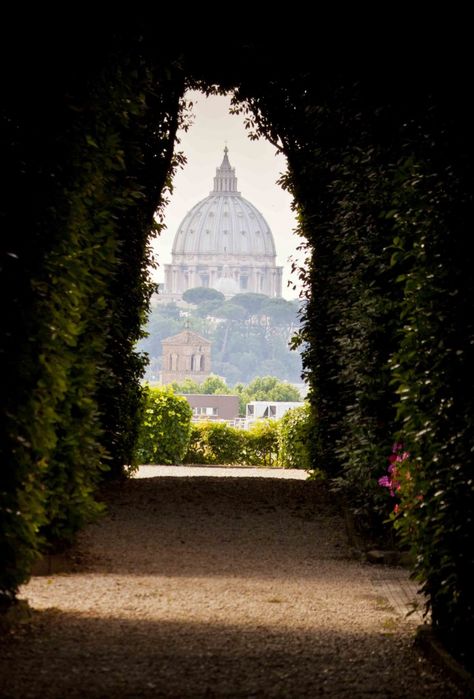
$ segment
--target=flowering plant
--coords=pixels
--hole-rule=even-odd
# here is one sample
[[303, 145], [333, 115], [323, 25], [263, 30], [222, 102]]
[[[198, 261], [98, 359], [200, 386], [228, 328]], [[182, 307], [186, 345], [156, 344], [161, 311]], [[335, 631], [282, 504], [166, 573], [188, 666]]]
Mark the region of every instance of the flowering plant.
[[[409, 452], [405, 451], [402, 443], [396, 442], [392, 447], [392, 453], [388, 459], [389, 465], [387, 470], [388, 474], [378, 479], [378, 483], [383, 487], [387, 487], [389, 490], [390, 496], [396, 497], [401, 489], [402, 465], [406, 462], [410, 455]], [[403, 478], [405, 479], [410, 478], [409, 470], [403, 468]], [[394, 507], [395, 514], [398, 514], [399, 510], [399, 504], [397, 503]]]

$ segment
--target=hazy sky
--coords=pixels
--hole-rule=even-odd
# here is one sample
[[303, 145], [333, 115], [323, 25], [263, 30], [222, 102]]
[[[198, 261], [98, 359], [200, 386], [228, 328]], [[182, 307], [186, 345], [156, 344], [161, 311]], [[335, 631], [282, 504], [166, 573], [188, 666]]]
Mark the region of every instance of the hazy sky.
[[186, 95], [193, 101], [194, 122], [188, 131], [179, 133], [181, 143], [179, 147], [187, 156], [187, 163], [184, 168], [178, 171], [174, 179], [174, 191], [165, 212], [166, 229], [157, 240], [155, 248], [160, 266], [156, 274], [156, 281], [164, 281], [163, 263], [171, 262], [171, 247], [177, 229], [188, 211], [199, 201], [207, 197], [212, 189], [216, 168], [222, 161], [225, 142], [229, 148], [229, 159], [238, 179], [238, 191], [259, 209], [267, 221], [274, 236], [277, 254], [277, 264], [284, 266], [283, 281], [283, 295], [287, 298], [295, 298], [298, 293], [286, 287], [290, 272], [289, 255], [293, 255], [300, 239], [292, 232], [296, 225], [295, 217], [291, 209], [291, 197], [276, 184], [279, 175], [286, 170], [285, 157], [277, 154], [274, 147], [265, 140], [249, 141], [242, 117], [229, 114], [230, 97], [216, 96], [207, 97], [196, 91]]

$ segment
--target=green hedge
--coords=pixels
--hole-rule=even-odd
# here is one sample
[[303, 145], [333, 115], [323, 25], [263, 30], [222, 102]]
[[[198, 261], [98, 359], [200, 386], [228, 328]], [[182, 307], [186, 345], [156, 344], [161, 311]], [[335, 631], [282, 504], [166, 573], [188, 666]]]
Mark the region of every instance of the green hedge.
[[145, 393], [145, 398], [139, 435], [136, 450], [136, 460], [142, 464], [176, 464], [181, 463], [187, 451], [191, 434], [191, 425], [192, 411], [187, 400], [183, 397], [174, 395], [173, 390], [165, 388], [148, 388]]
[[[128, 54], [114, 54], [108, 40], [89, 45], [87, 57], [71, 43], [49, 65], [47, 52], [40, 50], [34, 65], [30, 65], [30, 89], [26, 102], [16, 89], [23, 79], [6, 87], [0, 119], [2, 162], [10, 174], [0, 207], [6, 255], [1, 264], [2, 279], [8, 291], [1, 349], [2, 397], [0, 436], [2, 467], [0, 474], [0, 602], [13, 600], [19, 585], [28, 579], [32, 563], [39, 553], [72, 539], [79, 528], [102, 510], [93, 495], [107, 468], [119, 476], [130, 463], [136, 435], [144, 359], [133, 351], [150, 293], [150, 235], [156, 228], [153, 216], [162, 203], [161, 194], [175, 163], [173, 149], [183, 85], [181, 71], [145, 60], [140, 42], [130, 41]], [[27, 191], [31, 197], [31, 217], [18, 218]], [[31, 109], [31, 104], [42, 104], [40, 111]]]
[[279, 465], [279, 457], [278, 438], [280, 426], [280, 420], [269, 419], [267, 420], [259, 420], [253, 423], [249, 429], [245, 431], [244, 459], [244, 463], [248, 464], [263, 465], [267, 467], [273, 467]]
[[[295, 462], [289, 462], [286, 458], [282, 459], [279, 451], [281, 420], [270, 420], [256, 421], [248, 430], [239, 429], [223, 423], [211, 422], [193, 423], [191, 430], [191, 436], [188, 450], [184, 459], [186, 463], [221, 464], [231, 464], [273, 467], [279, 466], [295, 468], [309, 468], [309, 463], [296, 465]], [[300, 444], [299, 449], [303, 450], [304, 446]]]
[[392, 534], [384, 523], [394, 503], [377, 481], [385, 472], [391, 444], [399, 440], [410, 453], [410, 487], [401, 488], [400, 515], [394, 519], [403, 542], [415, 553], [416, 574], [427, 594], [435, 629], [457, 656], [474, 667], [472, 637], [474, 633], [474, 488], [472, 480], [474, 328], [474, 303], [472, 261], [467, 244], [473, 212], [472, 108], [438, 75], [430, 85], [427, 74], [410, 77], [394, 69], [390, 79], [372, 82], [367, 74], [357, 80], [333, 75], [316, 81], [310, 72], [288, 78], [283, 87], [276, 78], [259, 91], [243, 84], [236, 98], [244, 101], [255, 131], [281, 146], [290, 167], [281, 182], [295, 197], [306, 260], [299, 272], [308, 298], [299, 341], [304, 347], [304, 369], [311, 387], [310, 399], [319, 422], [314, 466], [323, 466], [353, 507], [390, 545]]
[[242, 457], [244, 446], [244, 439], [242, 431], [230, 426], [225, 423], [211, 422], [193, 423], [190, 442], [184, 461], [188, 463], [219, 464], [237, 464], [242, 463]]
[[399, 440], [410, 454], [402, 468], [399, 514], [393, 519], [404, 543], [411, 548], [416, 562], [415, 570], [430, 601], [433, 624], [439, 635], [464, 662], [474, 668], [474, 648], [472, 642], [474, 627], [474, 481], [472, 471], [472, 454], [474, 439], [474, 282], [471, 259], [465, 246], [466, 227], [474, 214], [472, 179], [466, 178], [473, 168], [462, 147], [449, 131], [439, 131], [435, 124], [427, 124], [431, 137], [406, 164], [404, 177], [394, 202], [394, 218], [397, 232], [392, 261], [398, 272], [398, 283], [403, 292], [403, 325], [392, 361], [393, 380], [399, 397], [398, 406], [400, 425]]
[[311, 470], [314, 466], [312, 460], [312, 455], [314, 448], [314, 442], [317, 437], [316, 424], [309, 403], [305, 405], [291, 409], [280, 419], [278, 430], [278, 461], [280, 465], [286, 468], [298, 468], [307, 470]]

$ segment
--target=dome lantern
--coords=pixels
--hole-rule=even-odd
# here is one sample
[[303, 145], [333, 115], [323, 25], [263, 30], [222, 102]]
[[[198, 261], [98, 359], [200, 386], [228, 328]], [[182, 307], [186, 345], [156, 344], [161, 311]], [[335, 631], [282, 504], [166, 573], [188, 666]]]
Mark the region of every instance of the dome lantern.
[[214, 188], [211, 194], [222, 193], [232, 193], [238, 195], [241, 193], [237, 191], [237, 178], [235, 175], [235, 168], [231, 167], [228, 157], [228, 149], [225, 145], [224, 152], [224, 157], [220, 167], [216, 167], [216, 175], [214, 178]]

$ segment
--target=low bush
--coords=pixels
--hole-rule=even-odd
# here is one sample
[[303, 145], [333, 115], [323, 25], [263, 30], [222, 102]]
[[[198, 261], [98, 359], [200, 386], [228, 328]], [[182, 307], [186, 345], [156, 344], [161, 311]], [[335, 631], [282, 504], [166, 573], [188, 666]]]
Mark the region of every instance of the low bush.
[[280, 420], [261, 420], [254, 423], [249, 430], [244, 432], [244, 451], [242, 455], [242, 463], [254, 465], [264, 465], [268, 467], [277, 466], [278, 462], [278, 437]]
[[176, 396], [169, 388], [147, 388], [145, 392], [145, 401], [142, 422], [140, 429], [136, 456], [139, 463], [164, 464], [170, 464], [181, 463], [187, 451], [191, 434], [191, 423], [192, 411], [186, 399], [180, 396]]
[[225, 423], [209, 422], [198, 423], [192, 425], [189, 446], [184, 459], [186, 463], [221, 464], [235, 464], [273, 467], [279, 465], [279, 430], [280, 420], [262, 420], [253, 424], [249, 430], [243, 430], [229, 426]]
[[279, 465], [285, 468], [298, 468], [308, 470], [312, 468], [311, 449], [312, 440], [315, 439], [315, 423], [309, 403], [305, 405], [291, 409], [279, 420], [278, 441], [278, 459]]
[[224, 423], [216, 422], [202, 422], [204, 423], [193, 424], [188, 449], [184, 459], [185, 463], [224, 464], [233, 464], [242, 463], [242, 455], [244, 451], [244, 442], [245, 438], [243, 432]]

